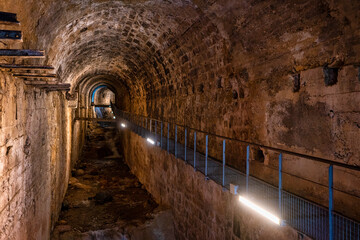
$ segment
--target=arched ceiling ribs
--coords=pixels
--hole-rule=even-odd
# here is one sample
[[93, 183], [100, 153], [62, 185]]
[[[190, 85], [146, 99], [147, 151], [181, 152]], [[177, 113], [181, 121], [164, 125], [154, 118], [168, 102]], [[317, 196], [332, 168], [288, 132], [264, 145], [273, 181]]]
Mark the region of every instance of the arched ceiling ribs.
[[[44, 64], [50, 64], [54, 66], [58, 75], [62, 82], [71, 84], [73, 90], [80, 78], [90, 72], [103, 70], [116, 74], [123, 82], [132, 97], [144, 97], [148, 93], [144, 88], [145, 82], [149, 89], [155, 89], [168, 80], [168, 74], [171, 69], [168, 65], [166, 52], [173, 41], [190, 27], [198, 18], [201, 13], [197, 7], [192, 1], [175, 0], [163, 1], [154, 0], [146, 1], [114, 1], [102, 0], [87, 1], [75, 0], [63, 1], [59, 0], [47, 1], [28, 0], [18, 2], [15, 7], [10, 4], [4, 3], [9, 8], [21, 9], [18, 17], [22, 19], [33, 16], [24, 23], [24, 44], [28, 47], [32, 46], [37, 49], [45, 49], [48, 56]], [[39, 10], [34, 12], [34, 8]]]
[[[39, 35], [44, 37], [41, 41], [51, 42], [49, 52], [48, 62], [53, 62], [63, 82], [72, 83], [84, 74], [95, 69], [102, 69], [117, 74], [125, 83], [131, 95], [135, 97], [146, 93], [143, 88], [144, 83], [148, 81], [152, 85], [158, 86], [157, 80], [160, 80], [160, 85], [165, 81], [169, 68], [165, 67], [164, 58], [161, 54], [167, 47], [170, 40], [187, 29], [198, 16], [194, 6], [191, 2], [173, 0], [165, 3], [154, 1], [150, 1], [145, 4], [125, 4], [121, 2], [89, 3], [86, 8], [70, 9], [66, 16], [56, 19], [60, 26], [53, 26], [52, 30], [44, 22], [50, 22], [51, 16], [45, 15], [39, 23], [38, 30]], [[156, 56], [156, 65], [152, 59]], [[47, 34], [51, 30], [53, 34]], [[155, 65], [161, 69], [156, 69]]]
[[78, 91], [83, 94], [87, 94], [90, 88], [94, 85], [101, 83], [105, 83], [109, 85], [115, 89], [118, 88], [126, 89], [127, 92], [131, 92], [125, 81], [123, 81], [121, 77], [118, 76], [118, 75], [111, 72], [105, 71], [98, 71], [100, 70], [96, 71], [88, 72], [80, 77], [76, 80], [74, 82], [74, 86], [73, 91], [77, 90]]

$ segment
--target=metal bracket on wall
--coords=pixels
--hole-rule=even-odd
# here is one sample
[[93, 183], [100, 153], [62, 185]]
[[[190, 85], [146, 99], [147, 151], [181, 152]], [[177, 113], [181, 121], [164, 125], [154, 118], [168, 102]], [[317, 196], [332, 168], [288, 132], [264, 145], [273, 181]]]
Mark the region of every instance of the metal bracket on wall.
[[45, 58], [45, 51], [41, 50], [16, 49], [0, 49], [0, 57], [4, 57], [21, 58]]
[[9, 30], [0, 30], [0, 39], [7, 39], [20, 40], [22, 39], [22, 35], [21, 31]]

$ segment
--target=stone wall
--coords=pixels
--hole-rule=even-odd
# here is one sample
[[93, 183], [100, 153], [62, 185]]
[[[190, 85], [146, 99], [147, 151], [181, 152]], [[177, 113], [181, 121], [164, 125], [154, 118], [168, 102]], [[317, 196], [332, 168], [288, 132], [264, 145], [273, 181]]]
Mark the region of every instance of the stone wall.
[[[163, 63], [169, 70], [168, 74], [162, 73], [166, 81], [148, 90], [145, 113], [152, 117], [175, 122], [215, 134], [277, 148], [320, 157], [347, 164], [359, 166], [359, 127], [360, 101], [359, 64], [360, 54], [358, 41], [360, 34], [360, 26], [357, 21], [359, 4], [352, 1], [344, 1], [336, 3], [328, 1], [304, 1], [297, 3], [293, 1], [281, 4], [277, 1], [216, 1], [210, 8], [203, 1], [204, 14], [180, 37], [175, 39], [172, 45], [163, 51]], [[284, 181], [284, 188], [325, 206], [327, 205], [327, 165], [285, 155], [283, 170], [286, 174]], [[357, 187], [360, 182], [359, 172], [337, 168], [335, 176], [335, 189], [341, 190], [335, 194], [335, 210], [360, 220], [360, 213], [351, 207], [359, 201], [360, 193]], [[260, 150], [264, 156], [264, 162], [251, 161], [251, 174], [272, 183], [277, 184], [278, 154], [264, 149], [253, 148], [252, 159], [256, 161], [255, 152]], [[227, 163], [235, 168], [245, 171], [245, 145], [228, 142], [227, 147]], [[325, 83], [324, 65], [338, 69], [337, 82], [333, 85]], [[210, 138], [209, 143], [210, 155], [221, 159], [221, 139]], [[199, 151], [204, 151], [205, 137], [198, 136]], [[299, 77], [299, 84], [294, 83], [294, 76]], [[191, 134], [189, 142], [193, 142]]]
[[22, 80], [15, 79], [5, 72], [0, 72], [0, 193], [0, 239], [31, 239], [35, 240], [42, 239], [49, 239], [51, 226], [57, 218], [67, 186], [69, 164], [68, 149], [58, 147], [67, 145], [66, 131], [66, 114], [63, 93], [49, 93], [24, 85]]
[[[344, 1], [336, 5], [323, 1], [306, 1], [301, 4], [278, 4], [274, 1], [261, 2], [253, 1], [218, 1], [184, 34], [175, 40], [173, 44], [163, 52], [165, 65], [170, 69], [163, 84], [156, 85], [149, 90], [146, 109], [149, 115], [174, 121], [217, 134], [331, 159], [359, 166], [359, 144], [354, 144], [354, 133], [359, 131], [358, 125], [359, 104], [349, 104], [359, 102], [358, 94], [360, 83], [358, 79], [359, 43], [352, 40], [360, 35], [360, 27], [352, 10], [359, 8], [358, 3]], [[339, 77], [337, 83], [331, 86], [326, 86], [322, 68], [326, 65], [339, 68]], [[299, 90], [294, 91], [293, 74], [300, 74]], [[241, 163], [235, 159], [228, 162], [236, 167]], [[220, 2], [225, 2], [230, 5], [220, 6]], [[345, 123], [338, 128], [338, 121]], [[233, 10], [228, 9], [231, 5]]]
[[159, 203], [169, 206], [173, 210], [176, 234], [179, 239], [219, 240], [238, 239], [298, 239], [297, 232], [289, 227], [279, 227], [259, 216], [241, 205], [236, 197], [211, 180], [206, 180], [203, 174], [199, 172], [194, 172], [193, 167], [178, 159], [157, 147], [147, 144], [146, 140], [131, 132], [127, 131], [121, 131], [122, 145], [121, 147], [124, 152], [125, 160], [134, 174], [138, 177], [140, 181]]
[[[351, 0], [338, 1], [326, 0], [279, 1], [273, 0], [264, 1], [252, 0], [183, 1], [135, 0], [118, 1], [96, 0], [92, 1], [72, 0], [19, 0], [15, 1], [0, 0], [0, 10], [18, 13], [23, 33], [23, 48], [46, 49], [47, 57], [42, 64], [53, 65], [60, 80], [71, 84], [73, 93], [81, 81], [89, 81], [95, 76], [107, 76], [114, 87], [122, 85], [125, 92], [126, 101], [121, 101], [119, 93], [115, 102], [123, 104], [133, 112], [172, 121], [216, 134], [249, 141], [269, 146], [326, 158], [346, 164], [359, 166], [359, 111], [360, 26], [359, 22], [360, 2]], [[84, 123], [70, 122], [75, 112], [62, 110], [66, 101], [56, 94], [22, 94], [22, 84], [11, 87], [13, 95], [5, 94], [3, 108], [10, 112], [17, 108], [14, 100], [19, 101], [18, 109], [23, 109], [22, 117], [15, 121], [13, 116], [2, 114], [1, 118], [4, 127], [1, 144], [5, 159], [9, 141], [17, 142], [7, 155], [13, 154], [29, 144], [35, 150], [28, 157], [36, 168], [29, 176], [52, 186], [58, 201], [63, 193], [55, 187], [66, 182], [67, 170], [62, 170], [65, 159], [60, 156], [70, 154], [60, 147], [70, 149], [73, 143], [72, 159], [76, 159], [81, 149], [86, 127]], [[327, 166], [302, 159], [284, 156], [284, 188], [326, 206], [327, 195]], [[343, 191], [359, 197], [359, 173], [335, 168], [335, 177], [335, 195], [335, 210], [360, 220], [360, 209], [352, 209], [359, 198], [348, 196]], [[277, 154], [263, 149], [253, 149], [252, 158], [256, 158], [256, 151], [262, 151], [264, 161], [251, 161], [251, 174], [276, 184]], [[229, 143], [227, 153], [228, 165], [244, 170], [245, 147]], [[325, 84], [323, 70], [324, 65], [338, 69], [338, 80], [332, 84]], [[82, 104], [79, 111], [84, 113], [90, 109], [85, 100], [89, 97], [87, 93], [79, 93]], [[217, 157], [219, 141], [210, 139], [210, 155]], [[44, 197], [43, 206], [52, 205], [55, 210], [59, 206]], [[204, 138], [199, 137], [199, 151], [203, 150]], [[45, 145], [41, 145], [42, 135], [48, 136]], [[50, 159], [48, 164], [38, 159]], [[61, 122], [64, 115], [68, 122]], [[95, 78], [99, 83], [105, 79]], [[27, 163], [25, 158], [18, 163]], [[53, 179], [51, 183], [43, 179]], [[62, 132], [68, 132], [64, 138]], [[9, 203], [12, 197], [4, 202]], [[300, 77], [298, 82], [294, 76]]]

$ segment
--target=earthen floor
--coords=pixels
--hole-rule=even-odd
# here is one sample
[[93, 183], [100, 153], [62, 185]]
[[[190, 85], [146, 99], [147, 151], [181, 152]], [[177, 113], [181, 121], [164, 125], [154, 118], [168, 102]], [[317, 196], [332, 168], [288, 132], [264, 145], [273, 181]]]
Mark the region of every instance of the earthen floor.
[[108, 239], [116, 239], [122, 235], [125, 228], [132, 226], [136, 227], [151, 219], [158, 206], [151, 196], [142, 186], [138, 180], [130, 171], [128, 167], [124, 162], [121, 156], [114, 157], [109, 155], [114, 155], [107, 143], [108, 142], [104, 136], [111, 135], [114, 130], [110, 128], [96, 128], [91, 131], [91, 135], [87, 137], [88, 141], [84, 149], [81, 160], [73, 171], [73, 177], [70, 178], [69, 187], [62, 208], [59, 220], [53, 232], [52, 237], [53, 240], [84, 239], [91, 239], [101, 231], [103, 235], [109, 234]]

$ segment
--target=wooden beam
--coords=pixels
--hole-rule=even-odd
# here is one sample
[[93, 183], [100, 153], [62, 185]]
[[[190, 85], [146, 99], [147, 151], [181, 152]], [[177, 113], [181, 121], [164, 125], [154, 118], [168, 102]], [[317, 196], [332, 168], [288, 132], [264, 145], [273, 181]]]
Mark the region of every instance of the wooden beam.
[[26, 50], [18, 49], [0, 49], [0, 57], [7, 57], [26, 58], [45, 58], [45, 51], [35, 50], [30, 50], [24, 49]]
[[6, 39], [17, 40], [21, 40], [22, 38], [22, 36], [21, 31], [7, 30], [0, 30], [0, 39]]
[[32, 84], [25, 84], [38, 88], [43, 89], [47, 91], [70, 91], [70, 84], [58, 84], [40, 83], [34, 83]]
[[2, 69], [19, 70], [50, 70], [54, 70], [54, 67], [50, 66], [31, 65], [8, 65], [4, 64], [6, 65], [0, 65], [1, 70]]
[[55, 77], [39, 76], [33, 76], [21, 77], [15, 76], [16, 78], [20, 78], [26, 80], [24, 79], [28, 80], [43, 79], [45, 79], [47, 81], [56, 81], [53, 79], [58, 79]]
[[47, 84], [42, 83], [40, 84], [30, 84], [33, 86], [40, 88], [58, 89], [64, 89], [64, 88], [66, 89], [71, 87], [71, 85], [69, 84], [51, 84], [45, 83]]
[[93, 118], [75, 118], [75, 120], [85, 121], [89, 121], [102, 122], [117, 122], [117, 120], [116, 119], [112, 119], [108, 118], [110, 119]]
[[25, 79], [24, 84], [27, 85], [32, 85], [47, 84], [57, 84], [60, 82], [56, 81], [51, 81], [53, 80], [47, 81], [40, 80], [36, 81], [37, 80], [27, 81]]
[[111, 108], [110, 104], [108, 105], [93, 105], [91, 106], [98, 107]]
[[44, 89], [48, 92], [57, 91], [66, 91], [66, 92], [70, 91], [70, 88], [66, 88], [62, 89]]
[[19, 72], [12, 74], [17, 77], [34, 77], [43, 76], [52, 77], [56, 77], [56, 74], [48, 74], [34, 73]]
[[0, 26], [2, 27], [6, 27], [8, 26], [13, 28], [14, 27], [18, 28], [20, 27], [20, 23], [18, 22], [13, 22], [1, 21], [0, 19]]
[[30, 73], [19, 73], [13, 74], [14, 77], [21, 78], [26, 78], [33, 79], [37, 78], [46, 79], [55, 79], [57, 78], [56, 74], [48, 74], [42, 75], [44, 74], [40, 74], [34, 73], [36, 74]]
[[19, 21], [17, 21], [17, 15], [14, 13], [4, 12], [0, 12], [0, 22], [15, 23], [19, 24]]

